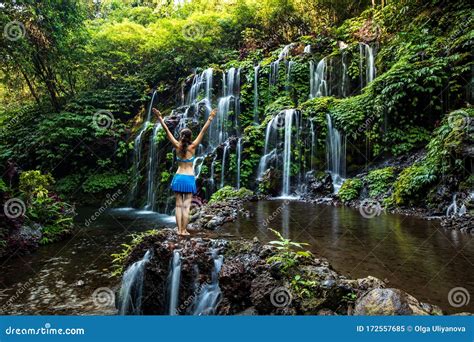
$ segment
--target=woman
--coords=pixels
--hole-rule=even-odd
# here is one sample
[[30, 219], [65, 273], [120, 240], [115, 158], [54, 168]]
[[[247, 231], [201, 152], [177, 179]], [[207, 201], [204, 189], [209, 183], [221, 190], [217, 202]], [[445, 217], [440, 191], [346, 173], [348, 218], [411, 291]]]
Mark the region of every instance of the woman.
[[158, 118], [167, 135], [168, 139], [176, 150], [176, 159], [178, 162], [178, 169], [171, 183], [171, 189], [175, 192], [176, 200], [176, 205], [175, 212], [179, 235], [189, 235], [187, 228], [189, 220], [189, 213], [193, 194], [197, 192], [193, 164], [195, 151], [201, 142], [205, 134], [216, 114], [217, 110], [215, 109], [211, 112], [208, 119], [196, 139], [192, 142], [192, 133], [190, 129], [186, 128], [182, 129], [179, 134], [179, 141], [175, 138], [167, 126], [159, 110], [153, 108], [153, 112]]

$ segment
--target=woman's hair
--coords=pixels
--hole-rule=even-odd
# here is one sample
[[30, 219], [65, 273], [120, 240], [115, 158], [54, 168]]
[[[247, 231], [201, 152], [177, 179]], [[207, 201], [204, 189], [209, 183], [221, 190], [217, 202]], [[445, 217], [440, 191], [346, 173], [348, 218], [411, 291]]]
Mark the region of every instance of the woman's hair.
[[191, 144], [192, 140], [192, 131], [188, 128], [184, 128], [180, 131], [179, 140], [180, 144], [181, 144], [179, 153], [180, 152], [184, 157], [186, 155], [187, 149], [190, 144]]

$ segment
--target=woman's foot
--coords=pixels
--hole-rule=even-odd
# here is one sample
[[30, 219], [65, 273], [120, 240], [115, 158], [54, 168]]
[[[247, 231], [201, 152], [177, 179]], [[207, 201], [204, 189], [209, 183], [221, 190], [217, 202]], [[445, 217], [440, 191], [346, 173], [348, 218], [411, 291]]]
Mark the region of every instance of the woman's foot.
[[191, 234], [186, 230], [182, 230], [184, 231], [178, 231], [178, 235], [183, 236], [188, 236]]

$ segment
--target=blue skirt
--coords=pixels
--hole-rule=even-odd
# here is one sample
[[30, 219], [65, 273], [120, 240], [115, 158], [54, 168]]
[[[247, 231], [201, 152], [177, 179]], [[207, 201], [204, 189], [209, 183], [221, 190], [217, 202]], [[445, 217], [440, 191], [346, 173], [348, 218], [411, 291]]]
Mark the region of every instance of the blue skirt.
[[174, 192], [185, 193], [191, 193], [195, 194], [197, 191], [196, 185], [195, 176], [191, 175], [177, 174], [175, 174], [171, 183], [171, 188]]

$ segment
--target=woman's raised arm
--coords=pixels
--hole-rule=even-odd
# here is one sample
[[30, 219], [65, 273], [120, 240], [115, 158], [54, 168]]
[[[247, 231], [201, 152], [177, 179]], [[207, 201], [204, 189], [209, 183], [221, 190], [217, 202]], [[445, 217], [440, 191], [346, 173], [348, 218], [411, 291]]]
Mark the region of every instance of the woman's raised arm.
[[169, 140], [175, 148], [179, 148], [179, 143], [173, 135], [166, 124], [163, 118], [162, 117], [161, 112], [155, 108], [152, 109], [152, 110], [155, 115], [157, 115], [158, 119], [160, 122], [166, 133]]
[[195, 149], [201, 142], [206, 132], [215, 116], [217, 112], [217, 109], [213, 109], [210, 114], [209, 117], [196, 138], [193, 142], [192, 144]]

